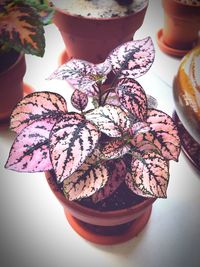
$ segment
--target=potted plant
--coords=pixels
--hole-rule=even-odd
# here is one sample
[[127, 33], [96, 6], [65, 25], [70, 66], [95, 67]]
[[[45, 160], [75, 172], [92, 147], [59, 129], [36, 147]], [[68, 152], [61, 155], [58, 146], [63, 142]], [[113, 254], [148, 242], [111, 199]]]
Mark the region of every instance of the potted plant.
[[158, 44], [161, 50], [168, 54], [173, 56], [182, 57], [198, 43], [199, 37], [198, 33], [200, 28], [200, 2], [191, 0], [162, 0], [163, 7], [164, 13], [164, 24], [163, 29], [159, 30], [157, 36]]
[[[83, 60], [73, 59], [61, 66], [48, 79], [62, 79], [71, 84], [74, 90], [71, 96], [71, 103], [75, 110], [68, 111], [67, 104], [64, 98], [56, 93], [48, 92], [35, 92], [28, 95], [16, 106], [11, 117], [11, 129], [16, 132], [17, 136], [13, 144], [5, 167], [11, 170], [23, 172], [45, 172], [48, 183], [52, 190], [63, 206], [67, 217], [73, 228], [81, 235], [91, 241], [101, 244], [111, 244], [126, 241], [139, 233], [146, 224], [151, 213], [152, 204], [158, 197], [165, 198], [169, 177], [169, 160], [177, 161], [180, 151], [180, 142], [176, 126], [170, 116], [155, 108], [151, 107], [143, 88], [135, 79], [148, 71], [154, 61], [154, 48], [151, 37], [140, 40], [131, 41], [119, 46], [109, 53], [105, 61], [99, 64], [94, 64]], [[109, 84], [104, 82], [109, 78]]]
[[0, 1], [0, 82], [1, 86], [0, 95], [0, 124], [7, 122], [14, 107], [23, 96], [23, 91], [31, 91], [28, 86], [23, 84], [23, 77], [26, 70], [26, 66], [24, 54], [31, 54], [42, 57], [44, 53], [45, 45], [44, 30], [43, 26], [50, 22], [50, 20], [53, 15], [53, 9], [49, 6], [47, 1], [31, 0], [17, 0], [13, 1], [7, 0]]
[[53, 21], [58, 28], [65, 44], [65, 50], [61, 57], [61, 62], [63, 63], [67, 60], [73, 58], [82, 59], [94, 63], [99, 63], [105, 60], [111, 50], [123, 43], [132, 40], [135, 33], [142, 25], [148, 4], [148, 0], [141, 0], [137, 1], [133, 0], [118, 1], [114, 0], [104, 1], [91, 1], [83, 0], [71, 1], [51, 1], [54, 3], [55, 13]]

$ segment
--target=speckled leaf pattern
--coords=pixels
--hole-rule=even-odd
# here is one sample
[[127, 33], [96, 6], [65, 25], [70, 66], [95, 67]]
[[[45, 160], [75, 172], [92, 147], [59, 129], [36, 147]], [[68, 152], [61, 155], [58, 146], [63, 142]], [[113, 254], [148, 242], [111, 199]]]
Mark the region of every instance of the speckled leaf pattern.
[[177, 128], [171, 117], [165, 113], [159, 110], [155, 109], [149, 109], [147, 115], [147, 122], [149, 125], [149, 132], [145, 133], [144, 137], [143, 135], [144, 140], [150, 141], [152, 143], [160, 150], [164, 158], [177, 161], [180, 153], [180, 139], [179, 137]]
[[154, 46], [151, 38], [149, 37], [148, 37], [141, 40], [137, 40], [128, 42], [118, 47], [111, 52], [108, 58], [109, 59], [112, 66], [113, 71], [117, 74], [119, 73], [120, 78], [136, 78], [143, 75], [144, 74], [149, 70], [154, 60], [155, 54]]
[[112, 140], [102, 148], [101, 153], [102, 155], [100, 156], [104, 159], [115, 159], [121, 157], [127, 153], [130, 149], [130, 147], [127, 143], [126, 145], [122, 139], [115, 139], [117, 140]]
[[63, 114], [67, 112], [67, 106], [66, 102], [64, 98], [58, 94], [49, 92], [34, 92], [24, 97], [18, 104], [12, 113], [11, 118], [10, 126], [11, 130], [12, 130], [18, 133], [25, 127], [34, 121], [40, 119], [48, 117], [53, 118], [60, 118]]
[[62, 119], [56, 123], [54, 127], [51, 132], [50, 139], [50, 153], [53, 166], [57, 177], [57, 181], [61, 182], [75, 172], [83, 163], [87, 157], [87, 156], [91, 154], [95, 147], [98, 141], [100, 134], [98, 130], [95, 125], [86, 120], [82, 115], [75, 113], [69, 113], [64, 115]]
[[120, 107], [110, 105], [106, 105], [98, 108], [86, 114], [86, 118], [91, 121], [98, 127], [100, 131], [112, 137], [121, 137], [125, 131], [127, 131], [130, 127], [130, 121], [127, 115]]
[[8, 160], [6, 164], [6, 168], [17, 171], [24, 172], [40, 172], [50, 170], [52, 169], [52, 165], [50, 160], [49, 149], [49, 134], [56, 120], [52, 118], [48, 118], [36, 121], [24, 128], [16, 138], [11, 148]]
[[72, 104], [77, 110], [82, 111], [85, 109], [88, 103], [88, 99], [87, 95], [76, 89], [75, 89], [71, 97], [71, 102]]
[[169, 169], [168, 162], [160, 155], [154, 152], [151, 152], [144, 154], [142, 158], [140, 159], [133, 160], [131, 164], [131, 172], [126, 175], [125, 181], [128, 187], [135, 193], [142, 196], [147, 197], [153, 197], [166, 198], [166, 193], [168, 184], [169, 176]]
[[30, 6], [20, 2], [16, 3], [12, 2], [13, 3], [6, 3], [3, 9], [7, 11], [3, 13], [5, 14], [0, 14], [0, 29], [1, 41], [9, 47], [14, 47], [18, 51], [25, 51], [25, 53], [29, 53], [34, 54], [39, 56], [43, 56], [45, 43], [43, 25], [38, 14], [34, 8], [30, 8]]
[[73, 59], [60, 66], [49, 78], [50, 79], [58, 79], [65, 80], [70, 83], [73, 87], [90, 96], [93, 96], [98, 95], [98, 89], [96, 85], [97, 82], [105, 80], [108, 72], [110, 71], [111, 67], [109, 61], [96, 65], [86, 61], [82, 60]]
[[133, 79], [120, 79], [116, 87], [116, 93], [118, 94], [121, 105], [128, 111], [136, 118], [140, 120], [144, 120], [146, 116], [147, 110], [147, 100], [145, 92], [141, 85], [136, 81]]
[[124, 180], [127, 172], [125, 163], [124, 162], [122, 159], [120, 159], [113, 161], [109, 161], [106, 163], [108, 167], [109, 171], [109, 178], [107, 182], [103, 188], [102, 188], [94, 194], [92, 195], [92, 199], [94, 203], [96, 203], [112, 195], [122, 183]]
[[105, 164], [98, 164], [98, 158], [96, 158], [92, 153], [92, 156], [88, 157], [78, 170], [76, 170], [73, 174], [63, 181], [63, 191], [66, 196], [69, 200], [75, 200], [91, 196], [93, 194], [98, 190], [104, 186], [107, 181], [109, 177], [108, 169], [106, 168]]

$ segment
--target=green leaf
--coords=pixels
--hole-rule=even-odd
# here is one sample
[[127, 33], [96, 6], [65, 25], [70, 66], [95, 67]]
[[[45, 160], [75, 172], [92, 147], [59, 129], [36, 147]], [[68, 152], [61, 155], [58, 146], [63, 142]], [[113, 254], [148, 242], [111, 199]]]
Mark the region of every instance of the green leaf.
[[45, 42], [43, 24], [38, 13], [36, 9], [32, 7], [27, 4], [23, 4], [22, 2], [8, 2], [4, 8], [4, 12], [0, 13], [0, 37], [1, 35], [0, 43], [2, 43], [8, 47], [13, 48], [18, 51], [22, 51], [27, 54], [31, 54], [43, 57], [44, 52]]

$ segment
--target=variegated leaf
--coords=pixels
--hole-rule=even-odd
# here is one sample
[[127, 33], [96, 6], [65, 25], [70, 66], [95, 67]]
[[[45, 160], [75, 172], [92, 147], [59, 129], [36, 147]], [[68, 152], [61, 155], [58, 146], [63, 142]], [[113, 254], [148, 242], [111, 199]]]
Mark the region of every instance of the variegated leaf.
[[0, 14], [0, 32], [1, 38], [0, 42], [5, 45], [5, 44], [9, 47], [13, 47], [15, 50], [40, 56], [43, 56], [44, 52], [45, 44], [43, 24], [38, 13], [37, 13], [36, 9], [30, 7], [28, 4], [20, 2], [8, 1], [4, 7], [4, 12]]
[[146, 132], [143, 136], [143, 140], [154, 144], [161, 152], [164, 158], [177, 161], [180, 153], [180, 140], [177, 128], [171, 117], [165, 113], [159, 110], [155, 109], [149, 109], [147, 115], [147, 122], [149, 125], [149, 131]]
[[52, 165], [50, 160], [49, 149], [49, 138], [50, 132], [56, 120], [52, 118], [47, 118], [41, 120], [35, 121], [22, 130], [15, 140], [10, 151], [9, 157], [5, 167], [12, 170], [23, 172], [38, 172], [50, 170], [52, 169]]
[[63, 191], [66, 196], [69, 200], [75, 200], [91, 196], [93, 194], [98, 190], [104, 186], [107, 181], [109, 177], [109, 174], [105, 164], [97, 163], [98, 162], [98, 158], [96, 158], [92, 153], [91, 157], [88, 157], [78, 170], [77, 170], [70, 176], [63, 181]]
[[70, 83], [73, 87], [90, 96], [93, 96], [98, 95], [98, 90], [97, 83], [102, 82], [106, 79], [107, 74], [110, 70], [111, 67], [109, 61], [102, 63], [98, 65], [93, 64], [83, 60], [73, 59], [60, 66], [49, 78], [50, 79], [58, 79], [65, 80]]
[[128, 187], [135, 193], [144, 197], [166, 198], [166, 193], [168, 184], [169, 176], [169, 166], [167, 161], [160, 155], [154, 152], [150, 152], [145, 154], [139, 159], [133, 159], [131, 165], [131, 172], [126, 175], [125, 181]]
[[98, 191], [94, 194], [92, 195], [92, 199], [94, 203], [96, 203], [108, 197], [114, 193], [120, 185], [124, 182], [126, 174], [127, 173], [126, 166], [123, 160], [121, 159], [117, 159], [119, 160], [111, 161], [107, 161], [106, 164], [108, 166], [109, 170], [109, 178], [107, 182], [104, 187], [103, 187]]
[[122, 45], [121, 45], [112, 51], [108, 57], [112, 66], [113, 71], [121, 77], [119, 78], [136, 78], [143, 75], [144, 74], [149, 70], [154, 60], [155, 54], [153, 43], [150, 37], [148, 37], [141, 40], [137, 40], [128, 42]]
[[82, 115], [75, 113], [68, 113], [62, 117], [60, 121], [57, 122], [51, 132], [50, 141], [50, 151], [52, 163], [57, 177], [57, 181], [61, 182], [72, 174], [80, 167], [87, 157], [87, 156], [91, 154], [95, 147], [97, 143], [100, 136], [100, 132], [98, 130], [95, 125], [86, 120]]
[[120, 107], [110, 105], [106, 105], [98, 108], [86, 114], [86, 118], [90, 121], [92, 121], [98, 127], [100, 131], [112, 137], [121, 137], [125, 131], [126, 133], [130, 127], [130, 121], [127, 115]]
[[121, 157], [127, 153], [130, 149], [130, 146], [126, 144], [125, 143], [123, 140], [119, 139], [114, 139], [116, 140], [112, 140], [103, 147], [101, 151], [101, 158], [108, 160], [109, 159], [115, 159]]
[[71, 102], [74, 107], [78, 110], [83, 111], [86, 107], [88, 103], [88, 99], [87, 95], [76, 89], [75, 89], [71, 97]]
[[48, 118], [46, 117], [53, 118], [59, 118], [63, 114], [67, 112], [67, 106], [66, 102], [64, 98], [58, 94], [49, 92], [34, 92], [24, 97], [18, 104], [12, 113], [11, 117], [10, 128], [14, 131], [18, 133], [25, 127], [34, 121], [39, 119]]
[[144, 90], [140, 84], [136, 81], [133, 79], [120, 79], [116, 87], [116, 92], [119, 96], [119, 100], [123, 107], [127, 110], [135, 117], [140, 120], [144, 120], [146, 116], [147, 110], [147, 98]]

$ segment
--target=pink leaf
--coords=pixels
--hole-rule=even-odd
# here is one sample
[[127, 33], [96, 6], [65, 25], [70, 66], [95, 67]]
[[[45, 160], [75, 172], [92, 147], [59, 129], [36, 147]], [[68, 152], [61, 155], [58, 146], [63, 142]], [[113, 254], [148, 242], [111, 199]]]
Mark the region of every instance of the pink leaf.
[[35, 121], [31, 124], [24, 128], [16, 138], [11, 148], [8, 160], [6, 164], [6, 168], [17, 171], [24, 172], [38, 172], [50, 170], [52, 169], [52, 165], [50, 160], [49, 151], [49, 135], [52, 128], [56, 120], [52, 118], [47, 118], [41, 120]]
[[67, 106], [66, 102], [64, 98], [58, 94], [49, 92], [34, 92], [24, 97], [18, 104], [14, 110], [11, 116], [11, 123], [10, 128], [16, 132], [18, 133], [25, 127], [34, 121], [45, 118], [49, 117], [50, 118], [57, 118], [59, 117], [66, 112], [67, 112]]
[[94, 194], [92, 195], [92, 199], [94, 203], [96, 203], [108, 197], [114, 193], [124, 180], [127, 172], [125, 163], [124, 162], [122, 159], [120, 159], [113, 161], [109, 161], [108, 160], [107, 165], [109, 168], [109, 178], [107, 182], [104, 187], [103, 187], [98, 191]]
[[88, 103], [88, 99], [87, 95], [76, 89], [76, 91], [75, 89], [71, 97], [71, 102], [74, 107], [78, 110], [83, 111], [86, 107]]
[[127, 153], [130, 149], [130, 146], [125, 144], [125, 142], [123, 140], [119, 139], [114, 139], [116, 140], [111, 140], [102, 148], [101, 153], [101, 158], [106, 159], [115, 159], [121, 157]]
[[65, 80], [71, 84], [74, 88], [79, 90], [88, 95], [93, 96], [97, 95], [98, 94], [98, 90], [96, 86], [97, 81], [98, 82], [103, 82], [106, 78], [111, 69], [110, 61], [106, 61], [103, 63], [96, 65], [86, 61], [77, 59], [73, 59], [60, 66], [49, 78], [50, 79], [58, 79]]
[[168, 184], [169, 176], [169, 169], [168, 162], [160, 155], [154, 152], [150, 152], [145, 154], [139, 159], [133, 159], [131, 165], [131, 173], [128, 173], [125, 179], [127, 186], [135, 193], [142, 196], [147, 197], [153, 197], [166, 198], [166, 193]]
[[150, 37], [148, 37], [141, 40], [131, 41], [121, 45], [112, 51], [108, 57], [112, 66], [113, 71], [117, 74], [119, 73], [121, 79], [122, 78], [136, 78], [143, 75], [144, 74], [149, 70], [154, 60], [155, 54], [154, 46]]
[[140, 120], [144, 120], [146, 116], [147, 110], [147, 98], [145, 92], [139, 83], [133, 79], [120, 79], [118, 83], [116, 89], [116, 93], [118, 94], [120, 103], [121, 103], [124, 108], [129, 111], [132, 115]]
[[147, 122], [149, 125], [149, 132], [147, 132], [144, 136], [144, 140], [149, 141], [155, 145], [161, 152], [164, 158], [177, 161], [180, 153], [180, 150], [181, 146], [177, 128], [171, 117], [165, 113], [159, 110], [153, 109], [149, 109], [148, 111], [147, 118]]
[[66, 196], [69, 200], [74, 200], [83, 198], [88, 197], [95, 193], [98, 190], [104, 186], [108, 179], [108, 171], [105, 165], [106, 164], [99, 164], [97, 163], [98, 159], [93, 153], [92, 155], [88, 157], [78, 170], [77, 170], [70, 176], [63, 181], [63, 191]]
[[110, 105], [106, 105], [98, 108], [86, 114], [86, 118], [90, 121], [92, 121], [98, 127], [100, 131], [112, 137], [121, 137], [125, 131], [127, 131], [130, 127], [130, 121], [127, 115], [120, 107]]
[[75, 113], [68, 113], [61, 118], [61, 120], [57, 122], [52, 130], [50, 138], [50, 151], [52, 163], [57, 177], [57, 181], [61, 182], [70, 175], [78, 169], [85, 160], [89, 154], [91, 154], [95, 147], [98, 141], [100, 134], [98, 130], [95, 125], [86, 120], [82, 115]]
[[120, 103], [118, 95], [114, 92], [111, 91], [111, 93], [110, 91], [106, 99], [105, 104], [113, 105], [117, 106], [121, 106], [121, 103]]

